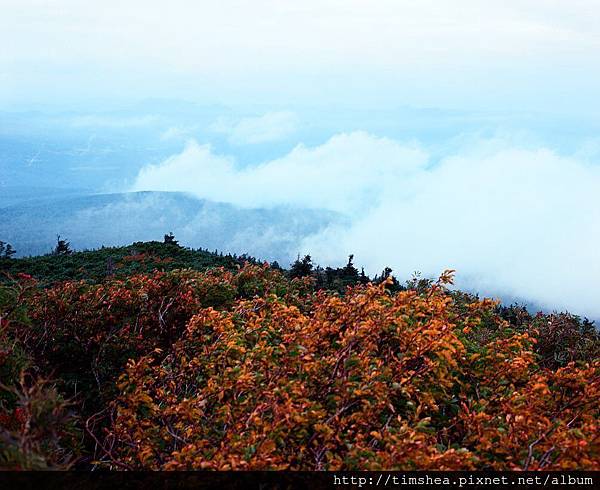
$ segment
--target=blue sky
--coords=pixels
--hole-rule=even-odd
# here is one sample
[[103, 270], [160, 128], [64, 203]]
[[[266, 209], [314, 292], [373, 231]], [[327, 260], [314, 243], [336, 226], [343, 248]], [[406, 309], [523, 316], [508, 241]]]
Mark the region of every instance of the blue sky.
[[306, 238], [297, 248], [331, 264], [351, 253], [373, 274], [389, 264], [404, 278], [416, 269], [433, 276], [448, 267], [459, 269], [459, 284], [491, 294], [529, 299], [547, 307], [566, 308], [598, 317], [600, 209], [596, 196], [600, 183], [600, 0], [453, 0], [358, 0], [152, 1], [0, 0], [0, 187], [31, 186], [78, 187], [97, 192], [143, 190], [185, 191], [200, 197], [246, 207], [290, 205], [334, 211], [350, 217], [349, 224]]

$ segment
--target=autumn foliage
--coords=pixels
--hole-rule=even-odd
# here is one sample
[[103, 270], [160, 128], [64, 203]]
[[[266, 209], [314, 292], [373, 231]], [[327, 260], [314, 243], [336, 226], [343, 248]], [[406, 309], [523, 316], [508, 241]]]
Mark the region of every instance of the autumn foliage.
[[495, 302], [448, 290], [453, 275], [445, 272], [437, 282], [392, 292], [388, 282], [351, 286], [343, 294], [317, 289], [311, 276], [292, 279], [267, 265], [248, 264], [234, 272], [223, 269], [159, 271], [93, 282], [68, 281], [41, 288], [35, 279], [24, 275], [0, 287], [0, 466], [12, 468], [85, 468], [186, 470], [191, 469], [291, 469], [296, 470], [391, 469], [600, 469], [600, 365], [598, 333], [567, 314], [512, 317]]

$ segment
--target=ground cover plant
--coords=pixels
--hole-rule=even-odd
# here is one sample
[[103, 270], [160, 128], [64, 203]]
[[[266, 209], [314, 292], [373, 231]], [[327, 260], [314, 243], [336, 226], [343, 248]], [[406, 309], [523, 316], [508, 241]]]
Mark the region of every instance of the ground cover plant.
[[3, 258], [0, 288], [0, 467], [7, 469], [237, 469], [347, 470], [357, 469], [600, 469], [600, 338], [592, 323], [568, 313], [532, 314], [518, 305], [506, 306], [452, 289], [452, 271], [444, 272], [436, 282], [417, 278], [402, 285], [387, 270], [373, 279], [357, 271], [351, 262], [339, 269], [313, 267], [309, 257], [299, 258], [289, 271], [253, 259], [185, 249], [174, 243], [153, 242], [120, 248], [25, 259]]

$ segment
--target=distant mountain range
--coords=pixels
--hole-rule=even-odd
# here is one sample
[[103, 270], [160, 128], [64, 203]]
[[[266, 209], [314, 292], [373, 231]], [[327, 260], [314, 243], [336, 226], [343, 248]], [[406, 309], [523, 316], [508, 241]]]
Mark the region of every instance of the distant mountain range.
[[115, 245], [123, 245], [135, 241], [162, 240], [164, 234], [173, 232], [182, 245], [235, 252], [243, 250], [257, 257], [286, 263], [299, 252], [298, 245], [304, 237], [318, 232], [329, 225], [345, 222], [342, 216], [329, 211], [278, 207], [266, 209], [244, 209], [227, 204], [198, 199], [187, 194], [174, 192], [144, 192], [80, 195], [73, 191], [62, 195], [45, 193], [45, 198], [31, 199], [0, 207], [0, 240], [11, 243], [20, 256], [44, 254], [54, 249], [57, 234], [70, 241], [73, 249], [80, 250]]

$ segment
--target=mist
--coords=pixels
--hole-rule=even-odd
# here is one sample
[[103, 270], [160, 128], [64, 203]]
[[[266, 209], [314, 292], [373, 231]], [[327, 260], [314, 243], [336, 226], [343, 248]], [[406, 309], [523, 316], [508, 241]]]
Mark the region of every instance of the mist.
[[389, 265], [401, 279], [417, 271], [432, 278], [447, 268], [457, 269], [457, 286], [498, 297], [522, 299], [550, 309], [564, 309], [595, 318], [600, 317], [599, 293], [600, 259], [597, 245], [600, 233], [600, 206], [594, 192], [600, 187], [600, 167], [594, 164], [598, 153], [586, 148], [569, 155], [510, 137], [486, 138], [464, 138], [463, 145], [448, 141], [445, 156], [439, 157], [440, 148], [433, 149], [414, 141], [406, 142], [358, 131], [337, 134], [321, 144], [312, 146], [299, 145], [281, 157], [250, 166], [240, 164], [232, 155], [215, 153], [210, 145], [190, 140], [182, 151], [160, 163], [142, 167], [130, 190], [183, 191], [202, 198], [248, 208], [266, 208], [284, 205], [333, 211], [345, 215], [348, 219], [304, 237], [298, 242], [298, 252], [311, 254], [318, 263], [338, 264], [351, 252], [370, 275]]
[[[25, 253], [26, 233], [36, 238], [40, 233], [18, 209], [21, 202], [42, 197], [135, 191], [165, 191], [185, 193], [210, 202], [227, 204], [236, 224], [246, 218], [239, 210], [293, 209], [295, 213], [315, 212], [315, 232], [299, 234], [293, 225], [277, 249], [279, 228], [252, 235], [252, 226], [227, 234], [229, 246], [270, 256], [310, 253], [320, 264], [342, 263], [351, 252], [371, 275], [390, 265], [401, 279], [417, 270], [430, 277], [455, 267], [459, 286], [504, 298], [520, 298], [540, 305], [600, 317], [596, 279], [600, 266], [597, 249], [600, 215], [595, 193], [600, 183], [600, 99], [597, 94], [600, 11], [597, 0], [557, 1], [528, 0], [435, 2], [340, 0], [293, 2], [223, 0], [217, 3], [174, 0], [170, 3], [108, 0], [92, 7], [77, 1], [1, 0], [0, 41], [11, 49], [0, 51], [0, 205], [18, 206], [4, 211], [2, 236]], [[91, 218], [122, 226], [115, 240], [125, 240], [128, 215], [115, 206], [96, 212], [97, 202], [77, 201]], [[214, 218], [203, 212], [197, 222], [187, 216], [172, 227], [184, 242], [195, 245], [210, 239], [197, 231]], [[74, 239], [88, 218], [64, 218]], [[7, 215], [17, 218], [21, 235], [12, 231]], [[225, 237], [213, 232], [216, 247], [225, 243]], [[55, 223], [49, 217], [46, 226], [51, 239]]]

